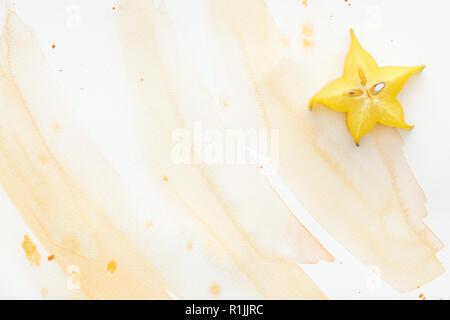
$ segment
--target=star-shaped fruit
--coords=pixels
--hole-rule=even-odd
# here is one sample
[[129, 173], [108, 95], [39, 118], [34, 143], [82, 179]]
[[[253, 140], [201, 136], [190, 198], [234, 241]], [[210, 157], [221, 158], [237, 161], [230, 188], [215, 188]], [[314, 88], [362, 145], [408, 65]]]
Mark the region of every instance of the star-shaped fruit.
[[347, 126], [358, 147], [360, 138], [367, 133], [378, 123], [388, 126], [409, 129], [414, 127], [405, 123], [403, 109], [396, 96], [411, 75], [423, 69], [425, 66], [407, 67], [400, 67], [392, 66], [378, 67], [376, 62], [370, 54], [361, 47], [352, 30], [350, 30], [351, 36], [351, 46], [345, 59], [343, 76], [326, 84], [319, 92], [312, 97], [309, 103], [310, 111], [315, 103], [319, 103], [339, 112], [346, 112]]

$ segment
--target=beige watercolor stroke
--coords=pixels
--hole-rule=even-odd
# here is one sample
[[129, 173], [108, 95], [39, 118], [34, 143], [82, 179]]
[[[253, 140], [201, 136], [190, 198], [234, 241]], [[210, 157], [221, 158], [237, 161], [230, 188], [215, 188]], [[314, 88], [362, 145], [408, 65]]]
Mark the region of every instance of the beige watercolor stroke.
[[[308, 98], [301, 91], [302, 81], [306, 81], [302, 73], [301, 61], [294, 61], [263, 0], [239, 1], [235, 0], [227, 1], [213, 0], [208, 2], [210, 10], [208, 15], [211, 32], [210, 40], [212, 48], [217, 47], [222, 50], [211, 50], [216, 84], [226, 98], [226, 91], [241, 90], [233, 84], [248, 83], [257, 87], [256, 95], [262, 99], [261, 103], [272, 127], [280, 128], [280, 176], [314, 218], [352, 253], [363, 262], [380, 270], [380, 276], [400, 292], [409, 291], [438, 277], [445, 270], [434, 255], [444, 245], [421, 221], [426, 215], [424, 194], [410, 170], [401, 152], [403, 141], [395, 129], [380, 126], [367, 136], [361, 148], [355, 149], [349, 138], [341, 115], [322, 108], [313, 113], [307, 112], [306, 106]], [[220, 68], [219, 62], [228, 66], [226, 71]], [[243, 104], [230, 104], [229, 108], [241, 107]], [[245, 68], [229, 68], [234, 64], [239, 64]]]
[[[2, 171], [2, 184], [33, 231], [47, 250], [55, 254], [57, 262], [65, 269], [71, 266], [79, 267], [81, 271], [81, 288], [87, 297], [95, 299], [166, 298], [167, 280], [176, 293], [183, 293], [182, 287], [191, 282], [199, 283], [201, 272], [197, 261], [191, 279], [179, 277], [185, 273], [184, 267], [175, 274], [166, 272], [168, 258], [162, 254], [156, 255], [154, 262], [162, 272], [158, 272], [113, 223], [109, 218], [115, 216], [125, 218], [127, 209], [120, 183], [95, 149], [74, 123], [52, 78], [33, 34], [18, 18], [14, 13], [9, 13], [2, 40], [3, 49], [2, 64], [5, 84], [1, 90], [6, 118], [3, 128], [6, 135], [2, 149], [3, 162]], [[246, 293], [248, 298], [271, 297], [283, 297], [324, 298], [308, 277], [293, 265], [267, 259], [273, 267], [260, 266], [266, 274], [256, 274], [261, 279], [273, 272], [274, 279], [283, 278], [285, 270], [291, 273], [290, 280], [298, 278], [302, 285], [295, 287], [296, 283], [291, 286], [256, 286], [262, 296], [252, 290], [241, 277], [228, 257], [234, 255], [234, 251], [223, 245], [217, 247], [216, 240], [203, 237], [198, 227], [178, 216], [185, 226], [195, 231], [195, 243], [203, 242], [202, 248], [210, 254], [207, 270], [212, 268], [226, 270], [233, 276], [230, 280], [232, 288], [236, 282], [238, 292]], [[193, 290], [184, 288], [184, 292], [191, 292], [187, 297], [198, 296], [203, 289], [199, 286]], [[218, 284], [212, 284], [210, 294], [216, 296], [223, 293]], [[112, 259], [118, 264], [113, 276], [107, 267]], [[171, 201], [179, 201], [177, 193], [171, 192]], [[91, 176], [92, 171], [96, 172], [97, 181], [93, 184]], [[178, 265], [173, 258], [169, 266]], [[222, 283], [226, 290], [230, 283]], [[181, 252], [170, 255], [176, 258]], [[313, 254], [306, 259], [316, 259]], [[14, 127], [6, 125], [14, 122]]]
[[[174, 164], [171, 158], [172, 143], [171, 134], [176, 128], [191, 128], [193, 121], [200, 120], [212, 128], [225, 128], [214, 112], [218, 107], [196, 72], [182, 60], [170, 22], [164, 9], [156, 9], [151, 1], [120, 1], [118, 5], [118, 28], [126, 65], [129, 71], [128, 86], [136, 100], [133, 105], [137, 134], [143, 149], [147, 151], [146, 157], [149, 178], [154, 179], [168, 178], [168, 190], [176, 195], [192, 214], [229, 253], [240, 270], [244, 272], [264, 298], [280, 299], [285, 298], [325, 298], [321, 292], [295, 262], [315, 262], [319, 259], [333, 259], [295, 218], [278, 196], [273, 192], [256, 166], [250, 167], [235, 167]], [[288, 247], [287, 253], [279, 250], [278, 246]], [[140, 74], [143, 82], [137, 83]]]
[[[56, 260], [64, 270], [71, 267], [79, 268], [81, 275], [81, 290], [88, 298], [107, 299], [135, 298], [140, 299], [169, 299], [165, 291], [168, 286], [160, 274], [105, 215], [105, 210], [126, 210], [120, 192], [109, 184], [113, 179], [108, 172], [109, 168], [97, 154], [95, 149], [72, 124], [70, 117], [55, 87], [34, 35], [20, 20], [15, 13], [10, 12], [7, 16], [1, 40], [0, 95], [1, 120], [0, 129], [0, 182], [26, 221], [45, 248], [56, 256]], [[83, 172], [75, 172], [83, 166], [73, 166], [77, 162], [88, 164], [94, 169], [97, 165], [99, 182], [89, 190], [82, 184]], [[112, 257], [121, 265], [112, 277], [105, 268]], [[103, 200], [102, 193], [109, 194], [108, 205]], [[80, 153], [70, 153], [75, 149]]]

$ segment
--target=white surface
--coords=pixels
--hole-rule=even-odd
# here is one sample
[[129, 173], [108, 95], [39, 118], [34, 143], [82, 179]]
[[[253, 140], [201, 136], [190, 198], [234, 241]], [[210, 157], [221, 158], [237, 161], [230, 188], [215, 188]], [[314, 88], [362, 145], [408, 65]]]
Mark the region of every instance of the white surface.
[[[361, 43], [375, 58], [380, 65], [427, 65], [421, 75], [411, 78], [398, 97], [405, 109], [407, 122], [416, 126], [414, 130], [405, 134], [405, 154], [416, 177], [425, 191], [428, 201], [429, 216], [424, 221], [446, 245], [438, 255], [446, 270], [450, 269], [450, 169], [450, 130], [448, 124], [450, 117], [450, 92], [447, 78], [450, 73], [450, 39], [446, 34], [450, 27], [450, 0], [385, 0], [349, 1], [350, 6], [343, 0], [308, 0], [308, 7], [304, 7], [299, 0], [269, 0], [269, 5], [280, 28], [290, 41], [293, 53], [307, 60], [314, 76], [304, 89], [312, 94], [326, 81], [340, 75], [344, 57], [349, 45], [349, 28], [353, 27]], [[67, 98], [88, 133], [98, 145], [115, 168], [125, 177], [135, 164], [133, 140], [126, 134], [126, 116], [120, 112], [120, 106], [127, 103], [114, 76], [120, 66], [120, 45], [115, 35], [113, 0], [17, 0], [14, 7], [25, 23], [35, 30], [43, 50]], [[416, 299], [421, 292], [429, 299], [450, 298], [450, 276], [448, 272], [435, 281], [409, 294], [400, 294], [380, 281], [325, 232], [286, 191], [283, 195], [303, 223], [336, 258], [336, 262], [301, 266], [330, 298]], [[0, 224], [0, 298], [40, 298], [40, 289], [45, 286], [42, 268], [31, 268], [26, 262], [20, 246], [25, 233], [32, 234], [4, 192], [0, 189], [0, 213], [9, 224]], [[166, 6], [177, 27], [188, 35], [185, 39], [185, 45], [195, 48], [190, 58], [198, 64], [208, 79], [208, 69], [201, 63], [207, 59], [202, 36], [202, 0], [166, 0]], [[315, 44], [311, 50], [301, 49], [301, 26], [306, 23], [312, 24], [315, 32], [313, 39]], [[55, 266], [54, 274], [64, 285], [65, 274]], [[282, 189], [282, 182], [278, 181], [277, 186]]]

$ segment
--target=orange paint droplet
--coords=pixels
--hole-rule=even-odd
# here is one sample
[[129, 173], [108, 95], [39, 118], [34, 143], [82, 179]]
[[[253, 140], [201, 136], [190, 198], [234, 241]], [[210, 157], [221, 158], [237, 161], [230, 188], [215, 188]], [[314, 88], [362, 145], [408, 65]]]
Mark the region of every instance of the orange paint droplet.
[[56, 47], [55, 44], [52, 44], [52, 48], [54, 49]]
[[117, 262], [116, 264], [115, 260], [111, 260], [108, 264], [107, 267], [107, 271], [111, 271], [109, 272], [114, 273], [116, 271], [117, 267]]
[[22, 244], [22, 248], [24, 249], [26, 256], [32, 266], [33, 265], [39, 266], [40, 264], [40, 254], [38, 253], [36, 245], [31, 241], [28, 235], [24, 235], [24, 240]]
[[112, 6], [112, 10], [115, 10], [117, 8], [113, 7]]
[[422, 298], [424, 295], [423, 294], [419, 294], [419, 298]]
[[163, 176], [163, 181], [168, 182], [168, 180], [167, 176]]
[[144, 78], [140, 78], [140, 81], [143, 82], [144, 80]]
[[218, 284], [215, 283], [211, 285], [210, 289], [210, 293], [215, 296], [219, 295], [220, 293], [221, 288], [220, 287]]
[[48, 257], [48, 261], [52, 261], [56, 258], [55, 257], [53, 254]]

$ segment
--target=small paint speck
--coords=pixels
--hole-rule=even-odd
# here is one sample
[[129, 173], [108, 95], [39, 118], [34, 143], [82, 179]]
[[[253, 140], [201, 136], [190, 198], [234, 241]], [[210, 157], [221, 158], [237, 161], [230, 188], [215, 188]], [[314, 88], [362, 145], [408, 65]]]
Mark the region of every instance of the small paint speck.
[[305, 48], [311, 48], [313, 45], [314, 44], [313, 41], [307, 39], [303, 39], [302, 43]]
[[146, 228], [149, 228], [153, 225], [151, 221], [149, 220], [147, 220], [145, 224]]
[[41, 164], [47, 164], [48, 162], [48, 158], [44, 155], [38, 155], [38, 159]]
[[48, 257], [48, 261], [52, 261], [56, 258], [55, 257], [53, 254]]
[[210, 289], [210, 293], [215, 296], [219, 295], [221, 290], [220, 286], [217, 284], [215, 283], [211, 285]]
[[55, 44], [52, 44], [52, 48], [54, 49], [56, 47]]
[[302, 4], [306, 7], [308, 6], [308, 1], [306, 0], [302, 0]]
[[117, 264], [115, 260], [111, 260], [108, 264], [107, 267], [107, 271], [111, 271], [109, 272], [113, 273], [115, 272], [117, 268]]
[[313, 26], [310, 24], [305, 24], [304, 26], [303, 24], [302, 30], [302, 34], [305, 36], [310, 37], [314, 35], [314, 33]]
[[40, 290], [41, 296], [45, 298], [48, 294], [48, 290], [45, 288], [43, 288]]
[[163, 180], [164, 182], [168, 182], [168, 180], [167, 176], [163, 176]]
[[193, 243], [190, 241], [187, 245], [186, 247], [187, 251], [188, 251], [192, 250], [193, 247]]

